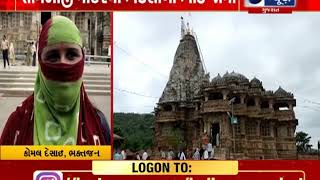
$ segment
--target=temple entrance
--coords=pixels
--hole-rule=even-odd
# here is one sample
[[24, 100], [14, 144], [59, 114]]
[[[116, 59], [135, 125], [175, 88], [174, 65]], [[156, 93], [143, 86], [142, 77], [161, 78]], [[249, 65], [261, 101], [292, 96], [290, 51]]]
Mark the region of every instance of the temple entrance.
[[220, 130], [220, 126], [219, 123], [213, 123], [211, 129], [211, 133], [212, 133], [211, 135], [212, 139], [211, 141], [213, 146], [218, 146], [220, 142], [219, 143], [219, 139], [220, 133], [219, 135]]

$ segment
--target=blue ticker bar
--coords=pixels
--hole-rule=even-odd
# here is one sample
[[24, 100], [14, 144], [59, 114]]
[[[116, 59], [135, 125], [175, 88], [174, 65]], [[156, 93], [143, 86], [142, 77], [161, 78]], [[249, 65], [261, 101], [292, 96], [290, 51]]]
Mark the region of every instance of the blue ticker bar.
[[265, 0], [265, 4], [263, 5], [268, 6], [272, 6], [287, 7], [294, 7], [296, 5], [295, 0]]

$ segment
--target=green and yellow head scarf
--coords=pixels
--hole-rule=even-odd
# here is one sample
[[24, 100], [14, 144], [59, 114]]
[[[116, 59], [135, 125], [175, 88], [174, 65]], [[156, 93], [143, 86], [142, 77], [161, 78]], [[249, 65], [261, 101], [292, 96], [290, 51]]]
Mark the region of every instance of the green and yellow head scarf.
[[41, 58], [41, 53], [45, 47], [61, 43], [70, 43], [79, 45], [82, 49], [82, 41], [80, 33], [75, 24], [68, 18], [61, 16], [55, 16], [43, 25], [39, 40], [39, 49], [38, 54], [40, 67], [37, 74], [34, 92], [34, 145], [73, 145], [77, 143], [77, 138], [79, 121], [80, 103], [80, 91], [82, 83], [82, 76], [84, 63], [84, 59], [74, 65], [69, 65], [60, 63], [56, 64], [46, 63]]

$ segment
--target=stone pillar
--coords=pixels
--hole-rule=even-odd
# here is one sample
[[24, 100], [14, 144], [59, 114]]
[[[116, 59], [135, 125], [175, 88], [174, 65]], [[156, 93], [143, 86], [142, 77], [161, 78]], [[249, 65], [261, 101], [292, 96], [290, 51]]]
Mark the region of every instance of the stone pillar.
[[[23, 13], [19, 13], [20, 18], [19, 18], [19, 25], [18, 26], [19, 26], [19, 28], [23, 26]], [[39, 21], [41, 25], [41, 23], [39, 18]], [[1, 24], [3, 24], [1, 23]], [[2, 19], [2, 18], [1, 18]], [[0, 21], [1, 22], [1, 21]]]
[[293, 110], [293, 104], [291, 103], [289, 103], [289, 110]]
[[240, 120], [238, 117], [238, 121], [240, 124], [240, 134], [243, 135], [241, 134], [246, 134], [245, 129], [246, 131], [246, 121], [248, 121], [248, 119], [245, 120], [243, 119]]
[[288, 125], [286, 127], [286, 131], [287, 133], [285, 135], [286, 137], [290, 137], [291, 135], [291, 130], [290, 123], [288, 123]]
[[76, 13], [72, 13], [70, 18], [74, 23], [75, 21], [75, 17]]
[[289, 122], [288, 124], [289, 136], [290, 137], [294, 137], [294, 128], [293, 130], [294, 126], [293, 124]]
[[261, 136], [260, 128], [261, 120], [256, 120], [257, 124], [256, 129], [257, 137]]
[[203, 129], [202, 133], [207, 133], [207, 129], [206, 128], [207, 124], [206, 121], [203, 121]]
[[207, 119], [207, 129], [206, 130], [209, 137], [211, 137], [211, 124]]
[[208, 101], [208, 96], [209, 96], [207, 92], [204, 92], [205, 100], [206, 101]]
[[[90, 31], [89, 26], [87, 22], [87, 21], [89, 18], [89, 14], [87, 13], [84, 14], [80, 13], [79, 15], [83, 16], [83, 18], [85, 22], [83, 22], [84, 27], [83, 25], [82, 29], [83, 28], [82, 30], [86, 31]], [[92, 22], [90, 20], [90, 26]]]
[[[94, 17], [92, 17], [94, 21], [94, 35], [98, 34], [97, 33], [98, 24], [97, 19], [98, 19], [96, 13]], [[98, 44], [99, 46], [98, 41], [98, 37], [97, 36], [93, 36], [95, 37], [94, 42], [95, 46], [94, 48], [94, 52], [97, 56], [98, 52]], [[99, 55], [101, 55], [100, 53]]]
[[225, 128], [221, 129], [220, 128], [221, 135], [220, 133], [220, 138], [225, 137], [231, 136], [230, 135], [230, 130], [229, 132], [230, 127], [230, 124], [228, 120], [228, 117], [222, 116], [222, 120], [221, 122], [220, 120], [221, 124], [220, 126]]
[[255, 97], [255, 106], [260, 108], [260, 101], [259, 97]]
[[274, 122], [270, 122], [269, 126], [270, 130], [270, 135], [271, 137], [275, 137], [274, 131], [274, 127], [275, 123]]
[[227, 98], [228, 92], [226, 91], [222, 91], [223, 96], [223, 100], [227, 100]]
[[245, 104], [245, 95], [242, 95], [240, 96], [241, 104]]
[[273, 109], [273, 100], [269, 100], [269, 109]]

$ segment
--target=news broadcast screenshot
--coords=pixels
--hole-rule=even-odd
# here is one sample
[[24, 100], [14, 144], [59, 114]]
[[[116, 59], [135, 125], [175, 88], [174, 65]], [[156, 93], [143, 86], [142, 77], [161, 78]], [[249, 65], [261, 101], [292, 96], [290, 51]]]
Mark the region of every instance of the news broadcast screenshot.
[[0, 134], [0, 180], [107, 180], [111, 179], [164, 180], [320, 180], [320, 122], [318, 116], [320, 112], [320, 1], [316, 0], [1, 0], [0, 5]]

